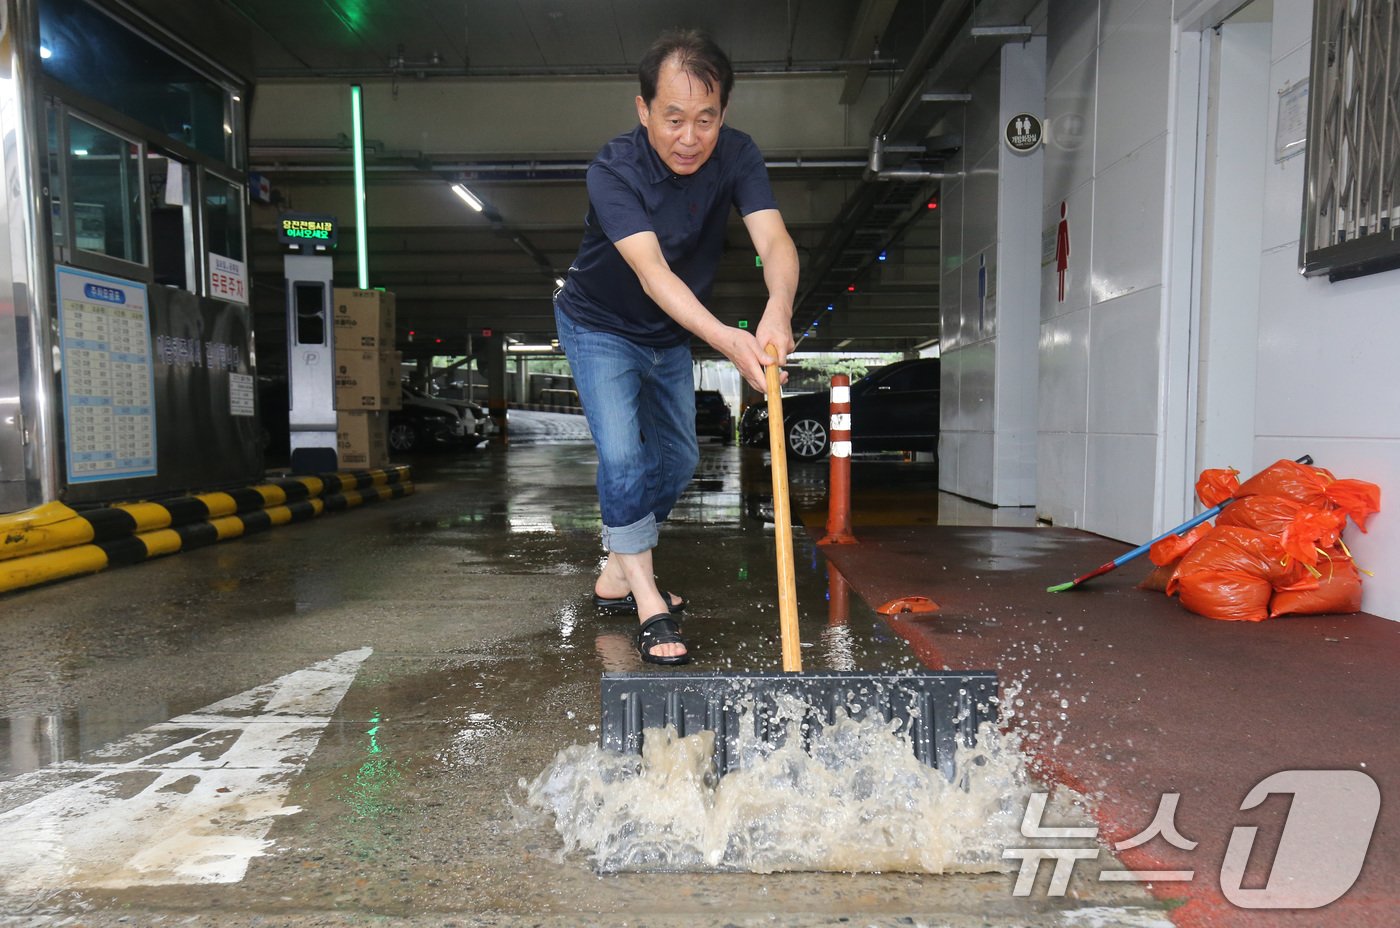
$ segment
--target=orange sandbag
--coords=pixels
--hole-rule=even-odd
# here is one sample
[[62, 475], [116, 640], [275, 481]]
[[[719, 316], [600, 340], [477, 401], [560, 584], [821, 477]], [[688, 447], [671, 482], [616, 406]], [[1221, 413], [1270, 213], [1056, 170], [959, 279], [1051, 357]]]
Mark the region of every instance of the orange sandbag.
[[1269, 617], [1269, 604], [1276, 588], [1316, 585], [1295, 559], [1287, 559], [1279, 539], [1266, 533], [1235, 526], [1217, 526], [1186, 554], [1166, 588], [1167, 595], [1179, 594], [1182, 605], [1201, 616], [1225, 620], [1261, 621]]
[[1238, 478], [1239, 470], [1232, 468], [1218, 468], [1202, 470], [1195, 487], [1197, 496], [1205, 507], [1212, 508], [1235, 496], [1240, 486]]
[[1283, 497], [1308, 505], [1324, 508], [1328, 505], [1326, 490], [1329, 485], [1335, 482], [1335, 477], [1325, 469], [1284, 459], [1278, 461], [1241, 484], [1236, 495], [1242, 497], [1261, 495]]
[[1174, 561], [1163, 565], [1154, 565], [1153, 569], [1137, 585], [1139, 589], [1155, 592], [1165, 592], [1170, 581], [1180, 561]]
[[1324, 549], [1338, 548], [1346, 516], [1339, 510], [1331, 510], [1302, 506], [1293, 520], [1283, 531], [1280, 537], [1283, 548], [1288, 555], [1309, 566], [1317, 565], [1319, 556], [1325, 554]]
[[1213, 527], [1209, 521], [1194, 527], [1184, 535], [1169, 535], [1153, 544], [1149, 550], [1149, 557], [1155, 565], [1161, 566], [1177, 562], [1196, 544], [1210, 533]]
[[1217, 524], [1222, 526], [1229, 525], [1248, 528], [1274, 535], [1282, 535], [1283, 531], [1294, 519], [1303, 505], [1293, 500], [1277, 496], [1249, 496], [1237, 500], [1224, 508], [1218, 517]]
[[1269, 613], [1271, 617], [1294, 614], [1319, 614], [1352, 613], [1361, 610], [1362, 596], [1362, 581], [1356, 565], [1339, 547], [1327, 552], [1328, 556], [1317, 564], [1321, 573], [1316, 590], [1287, 590], [1276, 592], [1271, 600]]
[[1153, 544], [1149, 550], [1149, 558], [1156, 567], [1137, 585], [1141, 589], [1159, 592], [1165, 592], [1170, 579], [1186, 553], [1212, 530], [1212, 526], [1208, 521], [1196, 526], [1184, 535], [1170, 535]]
[[1365, 522], [1369, 515], [1380, 511], [1380, 488], [1377, 484], [1355, 479], [1336, 480], [1326, 488], [1325, 494], [1330, 504], [1348, 515], [1362, 532], [1366, 532]]

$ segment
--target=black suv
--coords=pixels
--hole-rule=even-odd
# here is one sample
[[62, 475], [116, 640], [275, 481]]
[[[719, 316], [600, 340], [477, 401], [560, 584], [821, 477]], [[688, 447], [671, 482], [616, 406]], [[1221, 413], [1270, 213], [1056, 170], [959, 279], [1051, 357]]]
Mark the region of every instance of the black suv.
[[[851, 386], [852, 451], [937, 451], [940, 415], [940, 362], [936, 357], [903, 360], [872, 371]], [[783, 400], [784, 430], [789, 452], [801, 459], [821, 458], [829, 452], [830, 390], [784, 396]], [[748, 446], [768, 447], [767, 403], [757, 403], [746, 409], [739, 428], [741, 444]]]
[[696, 416], [696, 437], [716, 437], [724, 444], [731, 444], [734, 439], [734, 427], [732, 414], [719, 391], [707, 390], [697, 390], [695, 394]]

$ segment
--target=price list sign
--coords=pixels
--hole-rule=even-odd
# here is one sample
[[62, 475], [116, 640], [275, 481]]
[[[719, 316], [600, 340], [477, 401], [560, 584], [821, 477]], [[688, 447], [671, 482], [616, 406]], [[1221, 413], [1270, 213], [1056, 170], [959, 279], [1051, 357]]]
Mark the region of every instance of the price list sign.
[[156, 443], [154, 405], [154, 377], [146, 289], [142, 284], [60, 266], [57, 275], [67, 453], [68, 482], [87, 482], [156, 475]]

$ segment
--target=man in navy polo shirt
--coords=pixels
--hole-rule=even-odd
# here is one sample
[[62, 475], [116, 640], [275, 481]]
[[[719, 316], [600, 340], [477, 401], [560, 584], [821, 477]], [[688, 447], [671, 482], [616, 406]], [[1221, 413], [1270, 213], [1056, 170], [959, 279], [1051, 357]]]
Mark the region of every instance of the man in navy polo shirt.
[[[764, 366], [783, 362], [794, 346], [790, 320], [798, 276], [798, 255], [773, 198], [761, 153], [749, 136], [723, 124], [734, 75], [726, 54], [705, 35], [689, 31], [663, 34], [639, 64], [638, 127], [606, 143], [586, 172], [590, 204], [583, 243], [555, 302], [557, 326], [599, 455], [597, 482], [608, 561], [595, 584], [595, 603], [602, 609], [637, 611], [640, 656], [653, 663], [680, 664], [690, 659], [674, 615], [685, 606], [679, 596], [659, 591], [652, 568], [658, 528], [691, 478], [698, 460], [690, 338], [698, 337], [732, 361], [750, 386], [765, 390]], [[754, 334], [722, 323], [706, 308], [721, 255], [730, 208], [738, 209], [761, 261], [769, 299]]]

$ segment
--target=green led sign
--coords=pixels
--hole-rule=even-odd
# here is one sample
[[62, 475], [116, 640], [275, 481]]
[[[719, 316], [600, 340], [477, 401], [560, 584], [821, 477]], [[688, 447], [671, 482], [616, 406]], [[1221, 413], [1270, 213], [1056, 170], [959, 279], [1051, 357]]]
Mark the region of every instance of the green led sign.
[[749, 320], [743, 319], [738, 321], [738, 328], [743, 329], [749, 329]]
[[299, 249], [312, 245], [322, 249], [332, 248], [338, 243], [338, 224], [335, 217], [326, 215], [293, 213], [284, 213], [279, 217], [278, 230], [278, 239], [280, 243]]

